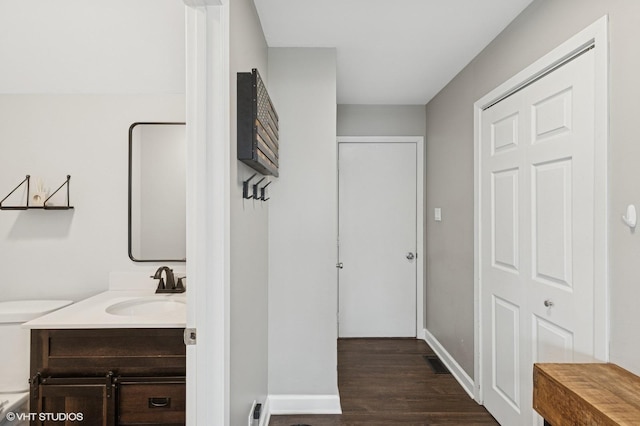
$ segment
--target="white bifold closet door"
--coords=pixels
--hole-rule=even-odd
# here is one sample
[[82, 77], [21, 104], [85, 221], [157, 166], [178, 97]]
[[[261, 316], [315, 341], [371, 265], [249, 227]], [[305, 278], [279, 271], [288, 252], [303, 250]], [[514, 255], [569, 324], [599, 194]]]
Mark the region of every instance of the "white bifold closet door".
[[481, 260], [482, 364], [484, 404], [502, 425], [530, 425], [541, 421], [532, 409], [532, 367], [534, 362], [576, 362], [593, 360], [594, 350], [594, 52], [589, 50], [547, 75], [482, 112], [481, 119], [481, 183], [480, 192]]

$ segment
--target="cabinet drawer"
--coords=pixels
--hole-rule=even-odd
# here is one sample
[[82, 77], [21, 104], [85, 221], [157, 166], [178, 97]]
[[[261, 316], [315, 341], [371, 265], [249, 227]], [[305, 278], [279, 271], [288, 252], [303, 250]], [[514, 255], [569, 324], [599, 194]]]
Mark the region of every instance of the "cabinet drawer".
[[103, 376], [109, 371], [122, 376], [180, 376], [185, 374], [186, 351], [183, 339], [183, 329], [64, 329], [60, 330], [32, 330], [31, 349], [31, 375], [41, 372], [45, 376], [59, 377], [78, 376]]
[[134, 379], [130, 381], [124, 379], [118, 380], [118, 425], [140, 425], [144, 424], [165, 425], [185, 425], [185, 409], [186, 391], [184, 379]]

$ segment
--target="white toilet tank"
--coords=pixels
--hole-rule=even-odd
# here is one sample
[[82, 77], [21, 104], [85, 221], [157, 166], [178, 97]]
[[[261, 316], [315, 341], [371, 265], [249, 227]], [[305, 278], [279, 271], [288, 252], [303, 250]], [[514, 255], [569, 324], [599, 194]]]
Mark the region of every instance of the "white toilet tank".
[[0, 302], [0, 340], [4, 349], [0, 363], [0, 393], [19, 392], [28, 390], [29, 367], [30, 359], [30, 330], [21, 328], [23, 323], [68, 305], [73, 301], [61, 300], [23, 300], [17, 301]]

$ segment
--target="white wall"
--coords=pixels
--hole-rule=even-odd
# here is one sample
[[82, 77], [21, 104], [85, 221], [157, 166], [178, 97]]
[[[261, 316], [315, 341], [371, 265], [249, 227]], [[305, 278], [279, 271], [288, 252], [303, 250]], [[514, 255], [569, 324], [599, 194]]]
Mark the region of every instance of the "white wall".
[[230, 3], [230, 58], [231, 130], [230, 161], [231, 183], [230, 193], [231, 203], [231, 234], [230, 357], [230, 425], [245, 425], [253, 400], [265, 404], [267, 391], [268, 288], [269, 269], [268, 260], [268, 233], [269, 203], [242, 199], [242, 181], [256, 172], [237, 160], [236, 96], [237, 92], [236, 79], [237, 72], [251, 72], [251, 68], [257, 68], [270, 91], [267, 68], [267, 47], [253, 2], [249, 0], [235, 0]]
[[0, 73], [0, 194], [5, 195], [28, 174], [45, 179], [45, 185], [54, 189], [71, 174], [71, 201], [76, 209], [69, 211], [0, 211], [0, 254], [4, 284], [0, 300], [34, 297], [57, 297], [77, 300], [106, 289], [109, 270], [150, 269], [154, 266], [134, 264], [127, 257], [127, 201], [128, 127], [135, 121], [184, 121], [184, 5], [178, 0], [83, 0], [33, 1], [4, 0], [0, 4], [0, 56], [2, 60]]
[[434, 207], [442, 207], [443, 222], [427, 221], [427, 326], [470, 376], [473, 373], [473, 103], [494, 88], [605, 14], [610, 16], [610, 137], [609, 184], [610, 270], [611, 360], [640, 375], [640, 334], [636, 331], [640, 318], [637, 302], [640, 298], [639, 276], [640, 232], [630, 233], [620, 220], [627, 203], [640, 203], [638, 161], [640, 157], [640, 145], [636, 140], [640, 90], [637, 76], [640, 69], [640, 59], [636, 41], [640, 35], [637, 19], [640, 14], [640, 2], [629, 0], [536, 0], [427, 105], [427, 211]]
[[0, 40], [0, 57], [4, 59], [0, 70], [0, 93], [184, 93], [185, 78], [184, 41], [184, 3], [180, 0], [1, 0], [0, 5], [0, 26], [2, 33]]
[[337, 290], [336, 253], [337, 220], [336, 141], [336, 54], [334, 49], [269, 48], [269, 90], [280, 119], [280, 176], [270, 187], [269, 251], [269, 395], [337, 395]]
[[77, 300], [107, 289], [108, 273], [113, 270], [150, 269], [153, 265], [135, 264], [129, 260], [127, 250], [128, 127], [135, 121], [184, 120], [184, 95], [0, 95], [0, 149], [3, 154], [0, 158], [0, 192], [3, 197], [28, 174], [42, 178], [46, 186], [54, 190], [70, 175], [70, 200], [75, 209], [67, 211], [0, 211], [0, 258], [2, 262], [4, 283], [1, 300], [26, 298], [68, 298]]

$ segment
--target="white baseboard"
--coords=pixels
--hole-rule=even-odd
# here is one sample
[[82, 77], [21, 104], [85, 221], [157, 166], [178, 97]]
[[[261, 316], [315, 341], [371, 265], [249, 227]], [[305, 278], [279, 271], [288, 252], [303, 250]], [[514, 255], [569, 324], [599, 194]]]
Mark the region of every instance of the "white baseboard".
[[427, 330], [425, 329], [420, 329], [422, 330], [418, 330], [417, 337], [417, 339], [421, 339], [425, 341], [426, 343], [427, 339]]
[[471, 378], [445, 349], [435, 337], [426, 328], [423, 331], [424, 336], [423, 338], [449, 370], [455, 378], [469, 395], [472, 398], [474, 398], [474, 382]]
[[310, 414], [342, 414], [339, 395], [269, 395], [265, 404], [265, 415], [269, 418], [273, 415]]

